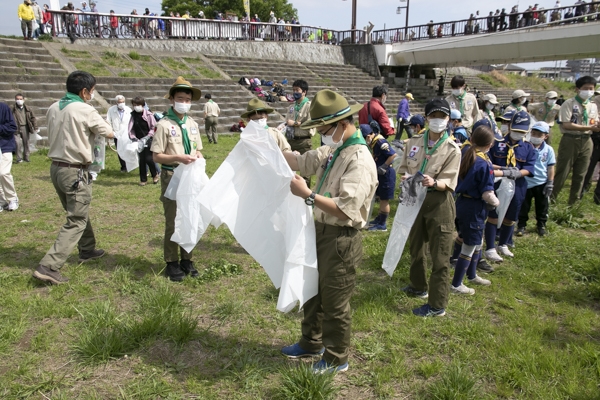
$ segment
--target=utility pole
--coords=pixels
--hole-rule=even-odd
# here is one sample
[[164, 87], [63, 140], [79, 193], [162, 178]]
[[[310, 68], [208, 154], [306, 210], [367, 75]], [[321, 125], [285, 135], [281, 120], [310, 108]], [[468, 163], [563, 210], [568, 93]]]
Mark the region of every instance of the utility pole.
[[356, 42], [356, 36], [357, 6], [357, 0], [352, 0], [352, 22], [351, 26], [352, 32], [351, 31], [352, 43], [355, 44]]

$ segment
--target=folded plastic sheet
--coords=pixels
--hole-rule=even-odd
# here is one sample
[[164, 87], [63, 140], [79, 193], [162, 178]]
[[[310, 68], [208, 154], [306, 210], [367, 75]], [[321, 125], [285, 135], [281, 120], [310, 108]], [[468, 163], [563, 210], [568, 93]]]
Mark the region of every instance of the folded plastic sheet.
[[250, 122], [240, 136], [240, 140], [212, 177], [200, 196], [200, 203], [215, 216], [213, 223], [216, 227], [222, 223], [227, 225], [240, 245], [262, 266], [276, 288], [281, 288], [276, 309], [287, 313], [299, 302], [301, 306], [318, 292], [318, 276], [316, 252], [316, 237], [312, 209], [306, 205], [302, 199], [293, 195], [290, 190], [290, 183], [294, 175], [284, 158], [275, 141], [265, 129], [254, 122]]
[[117, 152], [120, 157], [125, 161], [127, 170], [129, 172], [139, 167], [138, 156], [138, 144], [130, 139], [128, 133], [121, 133], [115, 132], [115, 137], [117, 140]]
[[175, 230], [170, 240], [178, 244], [188, 252], [192, 251], [212, 221], [213, 214], [200, 204], [200, 194], [202, 190], [208, 183], [209, 179], [205, 171], [206, 167], [206, 163], [205, 159], [201, 158], [187, 165], [181, 165], [176, 168], [165, 193], [165, 197], [177, 201], [177, 211], [175, 221]]
[[392, 276], [402, 255], [406, 243], [412, 227], [423, 203], [427, 192], [427, 188], [422, 186], [423, 175], [420, 172], [402, 181], [401, 187], [401, 193], [399, 202], [385, 252], [382, 267], [387, 272], [389, 276]]
[[501, 226], [511, 201], [515, 193], [515, 181], [511, 179], [504, 177], [496, 178], [500, 180], [500, 185], [496, 191], [496, 195], [499, 201], [499, 205], [496, 210], [498, 217], [497, 227], [500, 228]]

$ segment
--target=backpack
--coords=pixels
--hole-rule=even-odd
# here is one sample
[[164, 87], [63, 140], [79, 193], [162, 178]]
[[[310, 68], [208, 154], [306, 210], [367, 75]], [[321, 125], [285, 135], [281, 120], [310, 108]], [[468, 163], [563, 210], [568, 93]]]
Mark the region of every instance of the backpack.
[[243, 85], [247, 85], [247, 79], [245, 77], [241, 77], [238, 82], [238, 84]]
[[288, 82], [288, 80], [284, 78], [284, 79], [281, 83], [282, 85], [286, 85]]
[[261, 79], [261, 85], [265, 86], [267, 81], [263, 79], [262, 81]]
[[371, 128], [373, 133], [377, 134], [381, 132], [381, 128], [378, 122], [372, 118], [370, 110], [370, 100], [367, 104], [368, 110], [368, 124]]
[[257, 86], [260, 86], [261, 84], [261, 80], [258, 78], [254, 78], [254, 81]]
[[295, 100], [293, 95], [291, 94], [286, 94], [286, 96], [285, 96], [288, 102], [294, 102]]
[[273, 81], [268, 81], [264, 84], [267, 86], [273, 86]]
[[279, 96], [279, 101], [283, 102], [287, 102], [288, 100], [286, 96]]

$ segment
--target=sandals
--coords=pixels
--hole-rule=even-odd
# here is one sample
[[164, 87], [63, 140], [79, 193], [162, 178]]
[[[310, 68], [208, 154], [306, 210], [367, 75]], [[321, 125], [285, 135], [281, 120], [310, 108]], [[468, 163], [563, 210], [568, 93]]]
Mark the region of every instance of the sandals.
[[147, 183], [145, 182], [139, 182], [138, 185], [141, 186], [146, 186]]

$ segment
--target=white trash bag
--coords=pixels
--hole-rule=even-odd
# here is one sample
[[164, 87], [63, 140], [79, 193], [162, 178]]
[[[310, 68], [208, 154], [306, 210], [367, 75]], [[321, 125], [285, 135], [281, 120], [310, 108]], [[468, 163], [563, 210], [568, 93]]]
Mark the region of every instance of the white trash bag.
[[384, 256], [382, 267], [390, 276], [392, 276], [402, 255], [407, 240], [412, 227], [423, 203], [427, 193], [427, 188], [422, 186], [423, 174], [419, 172], [418, 173], [404, 180], [401, 184], [402, 191]]
[[500, 185], [496, 191], [496, 195], [499, 201], [499, 205], [496, 210], [498, 217], [497, 228], [500, 228], [504, 219], [505, 215], [515, 193], [515, 181], [511, 179], [505, 177], [495, 178], [501, 181]]
[[139, 167], [138, 156], [138, 144], [130, 139], [128, 133], [120, 134], [115, 133], [117, 141], [117, 152], [120, 157], [125, 161], [126, 165], [127, 173]]

